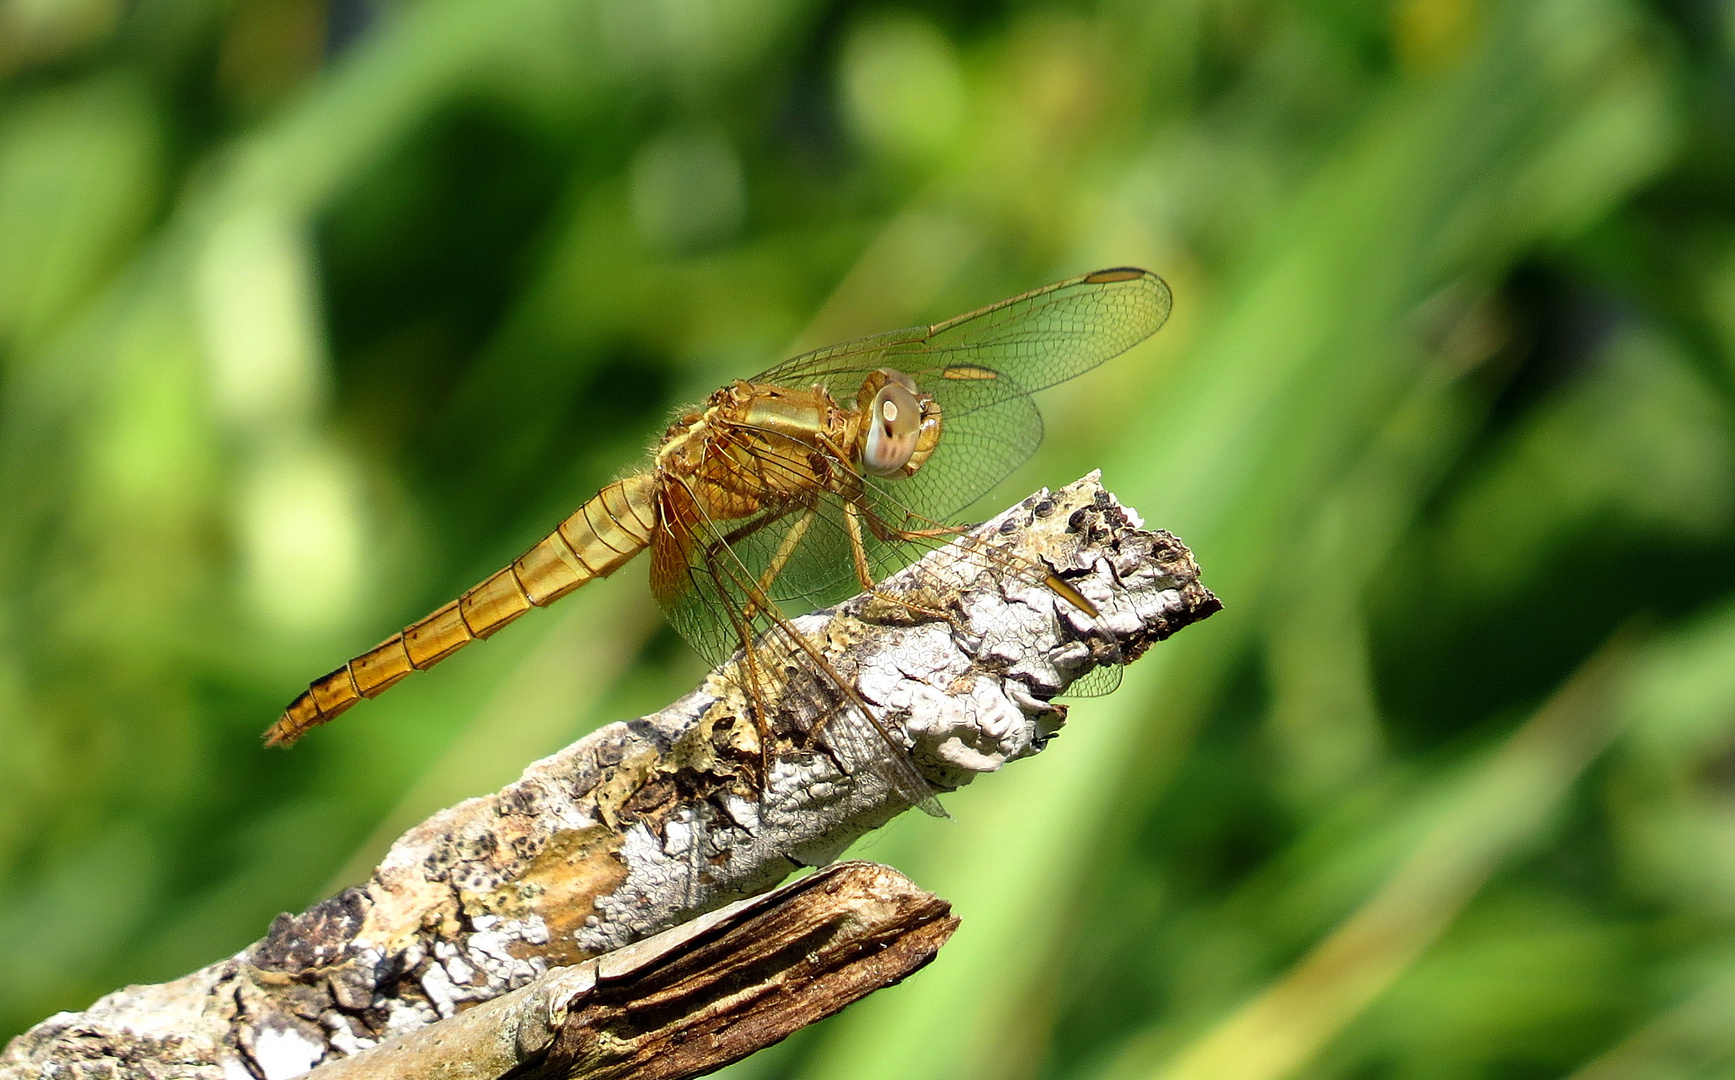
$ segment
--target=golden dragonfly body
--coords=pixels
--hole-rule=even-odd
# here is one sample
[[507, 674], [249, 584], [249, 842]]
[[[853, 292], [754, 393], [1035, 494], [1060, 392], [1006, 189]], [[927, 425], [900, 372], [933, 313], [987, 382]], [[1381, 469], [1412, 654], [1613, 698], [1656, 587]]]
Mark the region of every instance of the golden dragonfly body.
[[[1085, 371], [1153, 334], [1169, 314], [1168, 286], [1148, 271], [1118, 267], [1053, 284], [945, 322], [865, 338], [805, 354], [751, 379], [730, 383], [669, 427], [649, 467], [606, 486], [516, 561], [429, 615], [311, 684], [266, 733], [267, 744], [285, 744], [527, 613], [616, 570], [649, 548], [653, 593], [678, 630], [713, 663], [742, 648], [751, 659], [757, 636], [775, 631], [823, 665], [790, 624], [783, 607], [811, 609], [863, 588], [910, 558], [911, 548], [955, 536], [947, 521], [1028, 457], [1042, 434], [1030, 393]], [[847, 688], [839, 688], [857, 706], [843, 722], [875, 724], [880, 740], [899, 745]], [[1033, 572], [1064, 597], [1089, 612], [1089, 603], [1051, 573]], [[920, 793], [906, 762], [897, 762], [895, 781], [915, 799]]]

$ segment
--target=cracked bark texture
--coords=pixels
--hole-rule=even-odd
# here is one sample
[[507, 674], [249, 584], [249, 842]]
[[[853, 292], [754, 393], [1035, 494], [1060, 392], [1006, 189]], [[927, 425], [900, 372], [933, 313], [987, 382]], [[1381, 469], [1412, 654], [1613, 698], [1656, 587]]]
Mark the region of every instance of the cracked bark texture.
[[318, 1067], [307, 1080], [535, 1080], [546, 1078], [676, 1080], [709, 1072], [764, 1048], [927, 965], [958, 925], [946, 902], [918, 888], [893, 869], [864, 861], [833, 864], [768, 894], [733, 904], [592, 961], [555, 969], [526, 986], [448, 1019]]
[[[60, 1013], [14, 1039], [0, 1058], [0, 1076], [286, 1078], [502, 996], [559, 967], [580, 963], [773, 886], [798, 867], [826, 864], [857, 838], [911, 807], [891, 784], [864, 767], [834, 718], [840, 697], [804, 663], [788, 662], [786, 688], [766, 704], [769, 747], [762, 744], [733, 661], [713, 671], [694, 691], [658, 713], [605, 727], [529, 767], [515, 784], [438, 813], [400, 838], [367, 882], [274, 923], [265, 938], [239, 953], [174, 982], [117, 990], [81, 1013]], [[1050, 700], [1096, 667], [1129, 663], [1154, 643], [1219, 609], [1184, 544], [1165, 532], [1144, 530], [1092, 474], [1058, 491], [1037, 493], [971, 532], [973, 543], [942, 546], [871, 592], [794, 622], [839, 673], [899, 733], [923, 776], [941, 793], [1042, 749], [1065, 720], [1065, 706]], [[1099, 609], [1095, 619], [983, 553], [983, 544], [1051, 569]]]

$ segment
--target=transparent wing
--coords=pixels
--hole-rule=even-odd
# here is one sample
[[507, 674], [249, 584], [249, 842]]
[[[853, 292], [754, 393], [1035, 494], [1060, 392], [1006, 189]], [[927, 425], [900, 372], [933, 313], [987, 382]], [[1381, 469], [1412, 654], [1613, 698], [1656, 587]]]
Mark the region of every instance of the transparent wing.
[[1092, 698], [1107, 696], [1120, 687], [1124, 668], [1118, 664], [1096, 667], [1073, 682], [1061, 696], [1069, 699]]
[[1115, 268], [1064, 280], [936, 324], [889, 332], [815, 350], [773, 367], [751, 381], [799, 387], [818, 384], [837, 394], [852, 395], [866, 373], [887, 365], [914, 375], [924, 391], [940, 394], [968, 385], [973, 391], [959, 400], [959, 412], [985, 407], [1012, 395], [1029, 393], [1070, 379], [1117, 355], [1155, 333], [1166, 321], [1173, 303], [1170, 289], [1158, 275], [1138, 268]]
[[[956, 385], [950, 393], [936, 394], [942, 409], [942, 434], [931, 458], [912, 477], [893, 479], [864, 477], [865, 485], [924, 519], [950, 523], [1031, 457], [1040, 444], [1045, 430], [1036, 404], [1028, 393], [1008, 393], [1010, 377], [1001, 380]], [[992, 401], [985, 400], [995, 394], [1003, 395]]]
[[[742, 592], [727, 564], [727, 545], [712, 527], [694, 513], [683, 519], [665, 510], [653, 539], [651, 575], [652, 593], [672, 625], [711, 666], [720, 665], [765, 627], [765, 613], [750, 611], [735, 599]], [[667, 500], [677, 506], [686, 501], [676, 494]]]
[[879, 367], [893, 367], [912, 376], [921, 391], [933, 395], [942, 408], [942, 436], [933, 458], [908, 479], [867, 481], [921, 516], [936, 521], [949, 521], [1029, 458], [1042, 438], [1041, 416], [1028, 395], [1091, 369], [1152, 335], [1166, 320], [1173, 304], [1169, 287], [1155, 274], [1135, 268], [1117, 268], [1062, 281], [935, 325], [890, 332], [816, 350], [774, 367], [749, 381], [796, 387], [823, 386], [841, 401], [852, 401], [864, 378]]

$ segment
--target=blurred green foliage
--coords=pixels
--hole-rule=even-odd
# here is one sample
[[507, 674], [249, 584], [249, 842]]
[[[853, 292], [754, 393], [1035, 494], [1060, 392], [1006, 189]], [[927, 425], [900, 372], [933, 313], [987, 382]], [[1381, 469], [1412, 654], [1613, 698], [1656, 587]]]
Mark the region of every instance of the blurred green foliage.
[[743, 1077], [1669, 1077], [1735, 1075], [1735, 9], [1717, 0], [850, 0], [0, 0], [0, 1035], [128, 982], [169, 979], [247, 944], [270, 920], [361, 876], [399, 830], [599, 724], [666, 704], [699, 673], [630, 569], [370, 704], [286, 754], [262, 752], [257, 735], [307, 680], [480, 580], [643, 452], [675, 405], [810, 345], [948, 315], [1099, 265], [1150, 265], [1175, 286], [1176, 317], [1150, 344], [1044, 396], [1049, 442], [983, 509], [1100, 466], [1122, 498], [1190, 543], [1229, 610], [1151, 653], [1113, 697], [1081, 703], [1051, 752], [948, 799], [954, 821], [901, 820], [861, 847], [954, 901], [964, 926], [930, 970], [734, 1070]]

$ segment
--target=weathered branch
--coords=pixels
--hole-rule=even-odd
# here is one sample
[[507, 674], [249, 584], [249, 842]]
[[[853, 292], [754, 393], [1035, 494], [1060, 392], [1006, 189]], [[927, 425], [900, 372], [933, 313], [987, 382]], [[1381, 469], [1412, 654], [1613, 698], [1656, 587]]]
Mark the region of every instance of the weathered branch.
[[[735, 663], [722, 665], [691, 693], [657, 714], [606, 727], [528, 768], [518, 782], [435, 815], [400, 838], [367, 883], [274, 923], [267, 937], [241, 953], [172, 983], [118, 990], [80, 1014], [59, 1014], [14, 1040], [0, 1059], [0, 1076], [257, 1077], [280, 1080], [496, 999], [562, 966], [575, 965], [774, 885], [800, 865], [824, 865], [858, 837], [910, 807], [909, 801], [844, 743], [840, 696], [805, 663], [779, 664], [785, 685], [756, 724]], [[883, 583], [880, 589], [795, 622], [807, 639], [880, 716], [897, 727], [926, 781], [944, 792], [1042, 748], [1066, 717], [1050, 699], [1095, 667], [1132, 661], [1152, 643], [1219, 609], [1185, 547], [1167, 533], [1143, 531], [1092, 475], [1059, 491], [1035, 495]], [[1099, 610], [1094, 619], [986, 550], [1012, 554], [1015, 565], [1046, 564]]]
[[538, 1080], [542, 1078], [675, 1080], [710, 1072], [768, 1046], [884, 986], [895, 984], [930, 961], [958, 924], [948, 905], [886, 866], [851, 861], [830, 866], [766, 895], [742, 901], [594, 960], [558, 969], [503, 997], [314, 1070], [307, 1080]]

